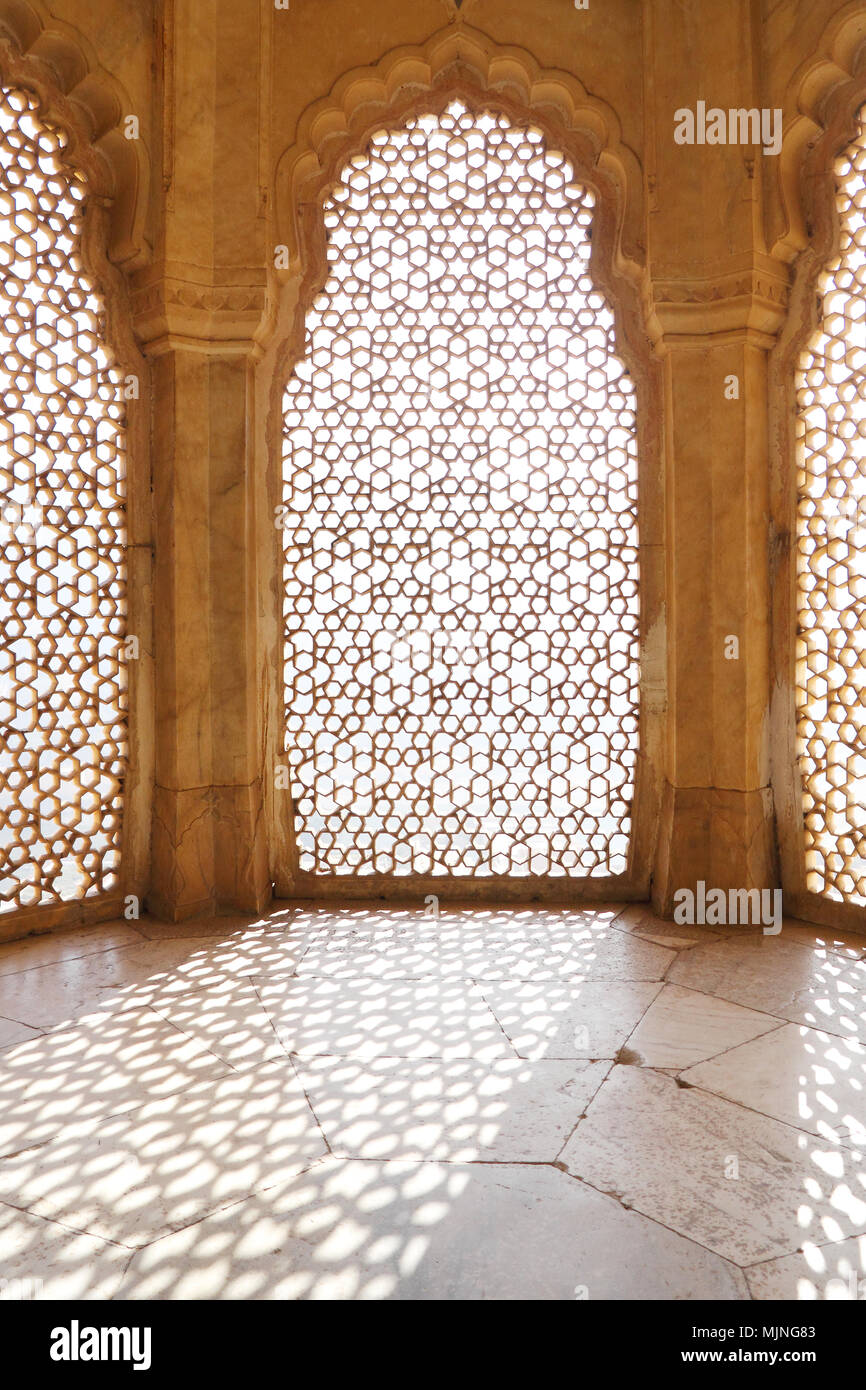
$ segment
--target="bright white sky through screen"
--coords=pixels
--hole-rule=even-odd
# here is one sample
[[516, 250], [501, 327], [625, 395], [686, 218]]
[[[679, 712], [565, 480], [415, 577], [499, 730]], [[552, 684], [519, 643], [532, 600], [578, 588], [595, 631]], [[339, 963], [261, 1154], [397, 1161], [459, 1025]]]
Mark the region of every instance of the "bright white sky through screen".
[[351, 162], [325, 211], [331, 273], [307, 321], [307, 348], [284, 393], [284, 493], [287, 752], [292, 772], [302, 869], [319, 873], [605, 876], [626, 871], [637, 738], [638, 664], [637, 474], [634, 388], [614, 350], [613, 316], [588, 276], [593, 196], [572, 182], [572, 168], [535, 130], [516, 130], [498, 115], [473, 115], [456, 101], [440, 117], [422, 116], [395, 134], [377, 133], [367, 154]]
[[0, 91], [0, 911], [110, 892], [118, 884], [126, 742], [126, 673], [121, 650], [125, 627], [125, 446], [121, 376], [110, 363], [102, 338], [102, 304], [82, 269], [79, 253], [83, 184], [62, 162], [63, 137], [38, 120], [35, 99], [18, 90]]

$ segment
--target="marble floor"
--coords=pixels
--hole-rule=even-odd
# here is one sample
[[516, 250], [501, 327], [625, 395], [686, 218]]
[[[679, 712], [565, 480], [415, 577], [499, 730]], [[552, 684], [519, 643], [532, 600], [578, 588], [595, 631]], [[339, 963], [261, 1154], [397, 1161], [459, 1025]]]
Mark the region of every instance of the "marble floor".
[[866, 1297], [866, 937], [844, 937], [787, 919], [777, 937], [746, 928], [676, 927], [642, 907], [444, 911], [437, 921], [420, 910], [281, 906], [256, 921], [222, 918], [173, 927], [145, 920], [74, 929], [0, 946], [0, 1299], [27, 1288], [60, 1299], [849, 1299]]

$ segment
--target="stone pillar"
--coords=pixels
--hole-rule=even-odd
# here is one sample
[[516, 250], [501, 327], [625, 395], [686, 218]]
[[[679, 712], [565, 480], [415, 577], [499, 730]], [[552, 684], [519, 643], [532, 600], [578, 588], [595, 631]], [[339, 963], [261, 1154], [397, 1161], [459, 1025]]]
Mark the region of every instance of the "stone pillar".
[[752, 6], [744, 0], [720, 8], [706, 0], [689, 0], [674, 9], [654, 0], [647, 29], [652, 115], [648, 143], [648, 176], [653, 195], [650, 214], [648, 325], [665, 370], [664, 437], [666, 572], [667, 712], [661, 820], [653, 883], [655, 908], [669, 916], [675, 891], [703, 881], [711, 887], [772, 887], [778, 884], [769, 767], [770, 635], [767, 356], [784, 317], [788, 272], [766, 254], [761, 237], [761, 190], [767, 156], [755, 145], [675, 143], [675, 114], [679, 109], [761, 107], [760, 82], [756, 69]]
[[258, 623], [252, 414], [253, 370], [265, 298], [256, 144], [261, 16], [257, 0], [175, 0], [164, 39], [163, 206], [155, 265], [133, 281], [135, 329], [152, 364], [156, 737], [150, 910], [172, 920], [227, 910], [259, 911], [271, 893], [263, 817], [261, 707], [257, 686]]

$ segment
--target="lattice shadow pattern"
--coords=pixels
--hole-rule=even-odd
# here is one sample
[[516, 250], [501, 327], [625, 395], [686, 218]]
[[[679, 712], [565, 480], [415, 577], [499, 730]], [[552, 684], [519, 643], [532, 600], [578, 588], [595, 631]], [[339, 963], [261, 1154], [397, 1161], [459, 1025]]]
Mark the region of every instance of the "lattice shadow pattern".
[[0, 608], [0, 911], [107, 893], [118, 885], [126, 737], [126, 686], [122, 647], [125, 620], [124, 421], [121, 378], [104, 348], [103, 306], [83, 270], [79, 254], [85, 185], [64, 161], [65, 137], [42, 122], [35, 97], [17, 89], [0, 90], [0, 307], [2, 311], [0, 454]]
[[365, 154], [351, 161], [325, 209], [330, 275], [307, 320], [306, 353], [289, 380], [284, 399], [284, 531], [286, 752], [291, 774], [301, 870], [318, 874], [606, 876], [626, 871], [638, 726], [638, 615], [637, 476], [634, 388], [615, 352], [613, 316], [589, 275], [593, 194], [575, 184], [568, 160], [545, 146], [541, 133], [453, 102], [442, 116], [421, 116], [396, 133], [377, 133]]
[[836, 163], [837, 199], [841, 229], [839, 253], [822, 276], [823, 324], [802, 358], [798, 375], [798, 622], [796, 685], [798, 750], [803, 790], [807, 887], [833, 900], [866, 904], [866, 136], [862, 125], [856, 141]]

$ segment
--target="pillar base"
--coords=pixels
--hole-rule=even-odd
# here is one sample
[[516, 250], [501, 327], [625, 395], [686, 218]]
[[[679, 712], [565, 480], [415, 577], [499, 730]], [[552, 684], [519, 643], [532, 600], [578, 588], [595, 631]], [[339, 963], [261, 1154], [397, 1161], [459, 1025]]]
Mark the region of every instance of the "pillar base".
[[653, 909], [662, 918], [672, 919], [675, 892], [685, 887], [695, 893], [698, 881], [703, 881], [707, 888], [738, 889], [779, 887], [779, 874], [774, 832], [772, 798], [769, 787], [747, 792], [715, 788], [675, 787], [666, 782], [663, 790], [659, 836], [652, 890]]
[[174, 922], [229, 912], [257, 914], [266, 908], [272, 896], [263, 823], [262, 783], [256, 782], [251, 785], [178, 790], [155, 786], [152, 831], [152, 882], [147, 898], [147, 909], [159, 919]]

